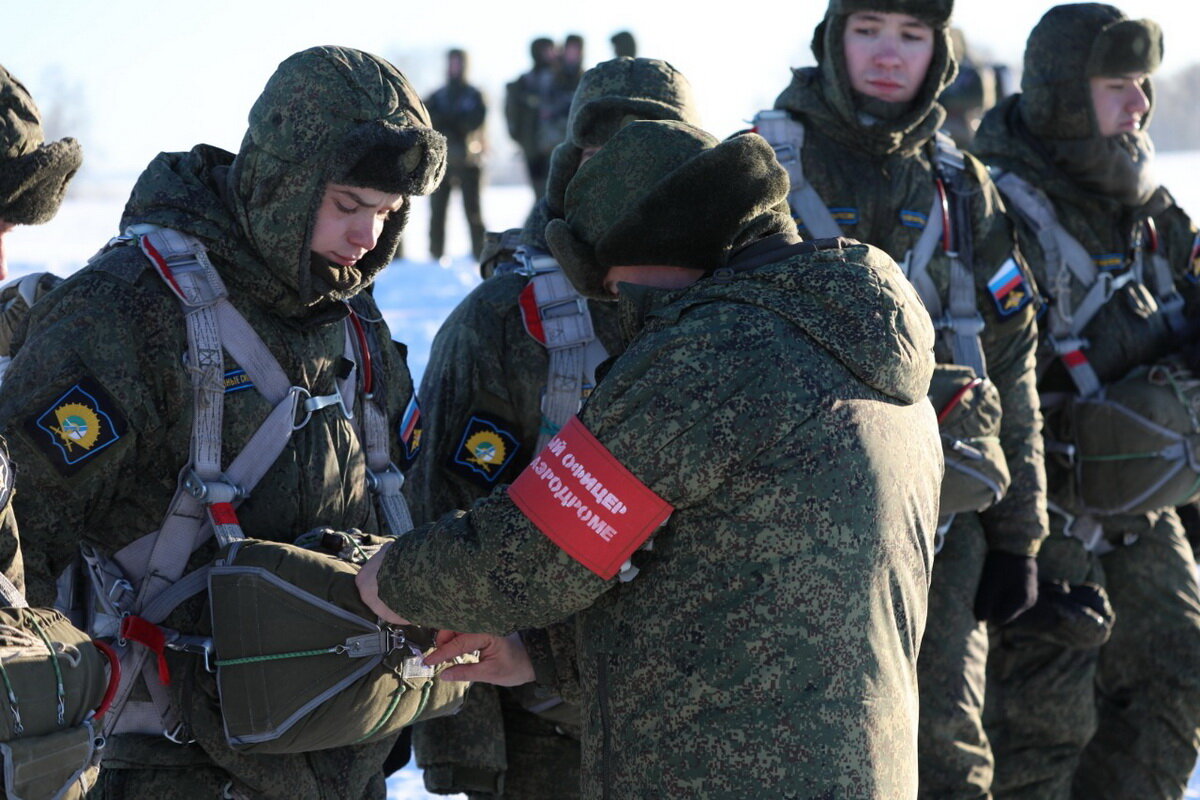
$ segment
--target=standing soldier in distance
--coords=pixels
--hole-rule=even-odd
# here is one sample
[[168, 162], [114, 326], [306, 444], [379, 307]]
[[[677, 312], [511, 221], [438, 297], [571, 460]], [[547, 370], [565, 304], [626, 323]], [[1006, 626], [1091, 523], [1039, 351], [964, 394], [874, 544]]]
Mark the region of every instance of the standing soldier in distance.
[[482, 252], [485, 229], [481, 212], [480, 199], [484, 157], [486, 149], [485, 123], [487, 107], [481, 92], [467, 82], [467, 54], [462, 49], [453, 49], [447, 52], [447, 84], [427, 97], [425, 102], [433, 127], [447, 137], [447, 167], [445, 179], [431, 197], [430, 252], [433, 259], [441, 259], [444, 254], [445, 223], [450, 194], [456, 186], [460, 192], [470, 232], [473, 257], [478, 260]]
[[[622, 349], [614, 303], [582, 297], [569, 283], [545, 244], [544, 231], [549, 220], [562, 217], [566, 187], [582, 160], [594, 154], [620, 127], [635, 119], [697, 120], [691, 89], [685, 77], [666, 62], [649, 59], [613, 59], [586, 71], [571, 106], [567, 140], [555, 152], [546, 196], [537, 205], [520, 236], [519, 262], [501, 269], [466, 297], [446, 320], [436, 336], [421, 388], [423, 429], [427, 442], [405, 487], [416, 519], [429, 521], [455, 509], [466, 508], [521, 472], [545, 442], [575, 413], [596, 382], [594, 372], [599, 363]], [[465, 792], [474, 797], [557, 800], [578, 796], [580, 754], [578, 688], [564, 688], [565, 700], [530, 686], [509, 690], [475, 685], [459, 715], [422, 724], [414, 730], [415, 751], [429, 790], [441, 793]], [[546, 635], [561, 641], [571, 630], [551, 625]], [[476, 449], [491, 444], [491, 458], [478, 458]]]
[[552, 130], [546, 123], [557, 95], [559, 79], [558, 62], [559, 58], [554, 42], [547, 37], [537, 37], [529, 47], [534, 66], [506, 86], [505, 115], [509, 134], [522, 151], [527, 167], [528, 177], [536, 199], [540, 199], [544, 193], [550, 155], [553, 149], [563, 138], [560, 128]]
[[[1092, 435], [1083, 421], [1070, 422], [1077, 399], [1112, 395], [1112, 386], [1136, 368], [1155, 364], [1194, 336], [1194, 318], [1200, 310], [1200, 269], [1195, 226], [1153, 174], [1153, 147], [1146, 129], [1154, 103], [1150, 77], [1162, 55], [1162, 30], [1151, 20], [1132, 20], [1110, 5], [1083, 3], [1052, 7], [1029, 34], [1020, 93], [1002, 102], [983, 119], [974, 147], [993, 169], [1018, 228], [1021, 246], [1050, 305], [1041, 325], [1039, 383], [1045, 414], [1052, 533], [1038, 559], [1045, 578], [1069, 584], [1097, 581], [1106, 587], [1116, 617], [1105, 645], [1103, 624], [1089, 641], [1067, 641], [1039, 630], [1040, 612], [998, 633], [989, 670], [988, 729], [996, 748], [997, 798], [1178, 800], [1185, 792], [1200, 740], [1200, 601], [1193, 558], [1177, 514], [1169, 504], [1145, 513], [1096, 513], [1086, 499], [1100, 494], [1113, 501], [1128, 491], [1123, 485], [1085, 485], [1093, 479], [1070, 456], [1077, 438]], [[1111, 280], [1111, 291], [1091, 292]]]
[[[758, 115], [757, 128], [773, 145], [791, 176], [790, 204], [805, 236], [849, 235], [882, 248], [900, 264], [921, 294], [938, 328], [938, 377], [970, 371], [994, 384], [1001, 408], [998, 452], [990, 453], [1012, 477], [1007, 494], [984, 510], [950, 508], [944, 491], [940, 548], [934, 563], [927, 626], [919, 658], [921, 796], [931, 798], [986, 798], [991, 780], [992, 760], [982, 721], [989, 622], [1003, 624], [1034, 603], [1037, 590], [1035, 555], [1046, 530], [1045, 487], [1035, 375], [1036, 301], [999, 196], [981, 163], [936, 134], [945, 114], [936, 99], [956, 73], [948, 30], [953, 0], [832, 0], [812, 39], [817, 67], [795, 70], [791, 85], [776, 99], [775, 110]], [[947, 448], [948, 472], [960, 453]], [[986, 454], [984, 441], [969, 446]]]

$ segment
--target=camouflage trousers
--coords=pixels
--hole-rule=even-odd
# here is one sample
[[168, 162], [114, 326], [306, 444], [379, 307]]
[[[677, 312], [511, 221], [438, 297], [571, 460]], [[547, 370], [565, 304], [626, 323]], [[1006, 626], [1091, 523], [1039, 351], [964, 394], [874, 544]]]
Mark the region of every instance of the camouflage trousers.
[[1175, 800], [1182, 797], [1200, 747], [1200, 601], [1195, 562], [1176, 513], [1169, 511], [1146, 516], [1111, 518], [1105, 522], [1105, 537], [1116, 549], [1098, 558], [1061, 533], [1061, 521], [1052, 516], [1054, 530], [1038, 559], [1043, 578], [1095, 581], [1105, 586], [1116, 615], [1110, 640], [1098, 651], [1075, 651], [1001, 631], [995, 640], [989, 669], [987, 726], [994, 745], [997, 764], [994, 789], [997, 798]]
[[987, 797], [992, 775], [992, 756], [982, 721], [988, 641], [986, 626], [975, 619], [973, 609], [987, 547], [977, 514], [958, 514], [934, 560], [926, 626], [917, 663], [920, 704], [918, 735], [919, 797], [940, 800]]
[[581, 744], [578, 737], [563, 734], [556, 724], [516, 705], [510, 692], [479, 684], [472, 687], [459, 714], [421, 724], [415, 729], [414, 744], [418, 765], [423, 768], [426, 788], [436, 793], [463, 792], [472, 800], [570, 800], [580, 797]]

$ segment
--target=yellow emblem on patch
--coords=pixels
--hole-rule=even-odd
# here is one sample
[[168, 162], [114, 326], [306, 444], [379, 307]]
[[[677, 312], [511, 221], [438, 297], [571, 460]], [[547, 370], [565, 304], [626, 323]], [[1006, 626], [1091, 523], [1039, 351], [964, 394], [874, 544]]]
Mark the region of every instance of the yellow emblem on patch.
[[1013, 289], [1004, 299], [1003, 303], [1005, 311], [1018, 307], [1025, 297], [1025, 293], [1019, 289]]
[[59, 426], [51, 428], [59, 437], [67, 447], [68, 453], [77, 447], [85, 451], [91, 449], [99, 439], [101, 431], [100, 419], [93, 409], [81, 403], [67, 403], [53, 410]]
[[465, 444], [465, 448], [468, 454], [468, 461], [483, 467], [488, 468], [505, 462], [507, 451], [503, 438], [496, 433], [489, 431], [482, 431], [476, 433], [469, 438]]

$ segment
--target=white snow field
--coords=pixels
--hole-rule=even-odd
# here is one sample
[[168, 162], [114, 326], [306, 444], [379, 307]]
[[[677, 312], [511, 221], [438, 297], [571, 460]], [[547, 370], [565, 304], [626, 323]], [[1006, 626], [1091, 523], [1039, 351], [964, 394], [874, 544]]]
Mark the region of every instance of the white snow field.
[[[405, 238], [405, 258], [395, 261], [377, 282], [376, 296], [395, 338], [409, 346], [409, 364], [417, 384], [427, 362], [430, 343], [443, 319], [479, 280], [476, 266], [469, 254], [469, 241], [458, 195], [453, 196], [448, 215], [447, 252], [453, 256], [443, 265], [428, 259], [428, 201], [416, 199]], [[6, 242], [12, 278], [34, 271], [49, 271], [65, 276], [79, 268], [104, 242], [117, 233], [120, 212], [135, 175], [125, 181], [75, 187], [56, 218], [48, 225], [16, 228]], [[1158, 173], [1184, 208], [1200, 218], [1200, 151], [1159, 154]], [[521, 225], [533, 199], [532, 191], [520, 186], [488, 187], [483, 194], [484, 220], [491, 231]], [[389, 779], [389, 800], [411, 800], [436, 796], [425, 792], [419, 771], [412, 764]], [[1200, 800], [1200, 773], [1194, 775], [1186, 798]]]

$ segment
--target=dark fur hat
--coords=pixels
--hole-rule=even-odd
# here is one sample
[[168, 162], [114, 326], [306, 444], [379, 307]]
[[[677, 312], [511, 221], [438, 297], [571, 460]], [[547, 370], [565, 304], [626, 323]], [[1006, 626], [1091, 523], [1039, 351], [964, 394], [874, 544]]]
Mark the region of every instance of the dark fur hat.
[[67, 185], [82, 164], [82, 152], [79, 144], [71, 137], [45, 144], [38, 110], [26, 87], [0, 66], [0, 220], [18, 224], [41, 224], [52, 218], [61, 204]]

